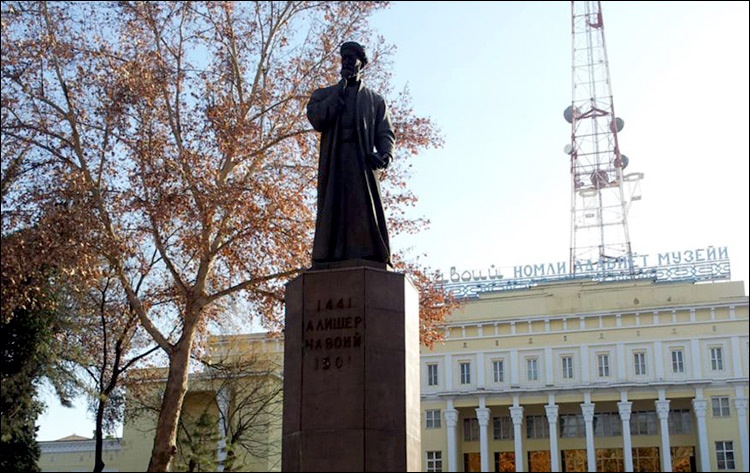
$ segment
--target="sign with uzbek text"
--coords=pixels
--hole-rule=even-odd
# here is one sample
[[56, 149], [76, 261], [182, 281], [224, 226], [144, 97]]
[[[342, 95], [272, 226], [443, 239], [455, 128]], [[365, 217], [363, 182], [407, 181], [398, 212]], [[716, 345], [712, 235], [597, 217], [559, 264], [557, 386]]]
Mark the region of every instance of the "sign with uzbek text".
[[540, 283], [559, 281], [570, 279], [584, 279], [600, 281], [621, 281], [643, 279], [650, 279], [658, 282], [677, 281], [702, 281], [725, 280], [731, 278], [730, 264], [727, 247], [709, 246], [705, 248], [659, 253], [655, 255], [633, 255], [631, 259], [622, 258], [594, 261], [590, 260], [576, 261], [572, 272], [568, 262], [532, 264], [503, 267], [492, 265], [485, 269], [473, 270], [461, 270], [455, 266], [451, 267], [447, 277], [443, 274], [442, 281], [446, 288], [456, 296], [463, 297], [472, 296], [478, 293], [531, 287]]

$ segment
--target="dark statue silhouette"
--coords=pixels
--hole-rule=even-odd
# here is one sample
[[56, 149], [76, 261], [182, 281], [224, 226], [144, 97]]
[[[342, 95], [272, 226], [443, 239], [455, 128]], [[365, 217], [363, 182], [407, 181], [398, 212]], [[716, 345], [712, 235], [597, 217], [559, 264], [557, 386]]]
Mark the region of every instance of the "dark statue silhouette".
[[315, 90], [307, 105], [307, 116], [314, 129], [321, 133], [317, 193], [317, 214], [312, 259], [312, 270], [334, 267], [339, 263], [352, 260], [381, 263], [388, 267], [391, 263], [390, 245], [379, 184], [382, 171], [389, 165], [395, 144], [395, 137], [388, 109], [383, 97], [363, 84], [361, 72], [368, 62], [364, 48], [356, 42], [346, 42], [340, 47], [342, 80], [335, 85]]

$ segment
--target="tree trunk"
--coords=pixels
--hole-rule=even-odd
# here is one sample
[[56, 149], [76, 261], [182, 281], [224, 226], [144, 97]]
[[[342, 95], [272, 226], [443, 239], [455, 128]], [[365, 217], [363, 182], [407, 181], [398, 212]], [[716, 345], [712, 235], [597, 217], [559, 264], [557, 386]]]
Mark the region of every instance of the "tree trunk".
[[151, 459], [147, 471], [152, 472], [166, 472], [176, 453], [176, 443], [177, 429], [183, 401], [188, 385], [188, 365], [194, 334], [194, 329], [190, 329], [190, 333], [185, 333], [170, 355], [169, 371], [157, 424]]
[[103, 432], [103, 422], [105, 403], [101, 395], [98, 402], [96, 417], [95, 434], [95, 463], [93, 471], [95, 473], [101, 473], [105, 466], [103, 459], [103, 440], [102, 436]]

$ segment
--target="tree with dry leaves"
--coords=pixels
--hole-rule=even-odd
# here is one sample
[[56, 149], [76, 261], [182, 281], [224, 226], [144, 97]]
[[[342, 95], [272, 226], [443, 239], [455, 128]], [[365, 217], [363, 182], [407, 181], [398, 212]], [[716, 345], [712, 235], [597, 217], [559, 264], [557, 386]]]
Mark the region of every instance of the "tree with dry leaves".
[[80, 292], [74, 300], [74, 306], [77, 314], [78, 330], [71, 331], [68, 337], [68, 342], [81, 347], [82, 355], [78, 362], [79, 382], [88, 398], [90, 410], [94, 413], [95, 431], [94, 473], [104, 471], [103, 446], [104, 435], [112, 432], [122, 422], [125, 404], [125, 387], [122, 380], [131, 369], [142, 365], [143, 361], [159, 348], [151, 343], [140, 328], [137, 315], [131, 310], [117, 279], [111, 274], [103, 274], [98, 286]]
[[[187, 388], [189, 358], [200, 351], [211, 324], [222, 324], [238, 301], [253, 311], [236, 317], [258, 316], [266, 328], [278, 331], [283, 325], [282, 295], [285, 282], [309, 265], [317, 165], [317, 137], [305, 118], [305, 104], [312, 90], [336, 80], [338, 46], [346, 40], [365, 38], [372, 59], [367, 69], [367, 83], [388, 98], [399, 146], [385, 181], [384, 198], [392, 234], [419, 231], [426, 222], [408, 218], [402, 211], [416, 202], [407, 185], [408, 161], [423, 149], [442, 144], [431, 120], [417, 116], [409, 105], [409, 93], [392, 94], [389, 84], [388, 59], [395, 49], [371, 33], [367, 19], [387, 2], [289, 2], [2, 2], [2, 105], [3, 233], [33, 226], [43, 210], [59, 204], [70, 210], [70, 223], [76, 228], [70, 249], [78, 264], [71, 270], [83, 275], [102, 264], [113, 271], [142, 327], [168, 357], [168, 372], [149, 469], [164, 472], [173, 458], [179, 415]], [[423, 341], [435, 340], [433, 331], [450, 309], [452, 300], [440, 290], [438, 278], [419, 266], [414, 274], [422, 293]]]

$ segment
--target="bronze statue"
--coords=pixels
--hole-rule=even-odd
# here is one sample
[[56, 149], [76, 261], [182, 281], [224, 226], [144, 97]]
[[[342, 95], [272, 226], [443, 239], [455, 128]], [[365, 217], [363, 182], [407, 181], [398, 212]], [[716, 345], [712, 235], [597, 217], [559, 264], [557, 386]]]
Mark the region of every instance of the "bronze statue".
[[321, 133], [318, 176], [317, 217], [312, 257], [313, 269], [328, 268], [333, 263], [356, 259], [367, 260], [390, 265], [390, 247], [379, 183], [382, 172], [392, 160], [395, 136], [384, 98], [363, 84], [361, 74], [368, 61], [364, 48], [356, 42], [346, 42], [340, 47], [342, 79], [338, 84], [316, 90], [307, 104], [307, 116], [314, 129]]

